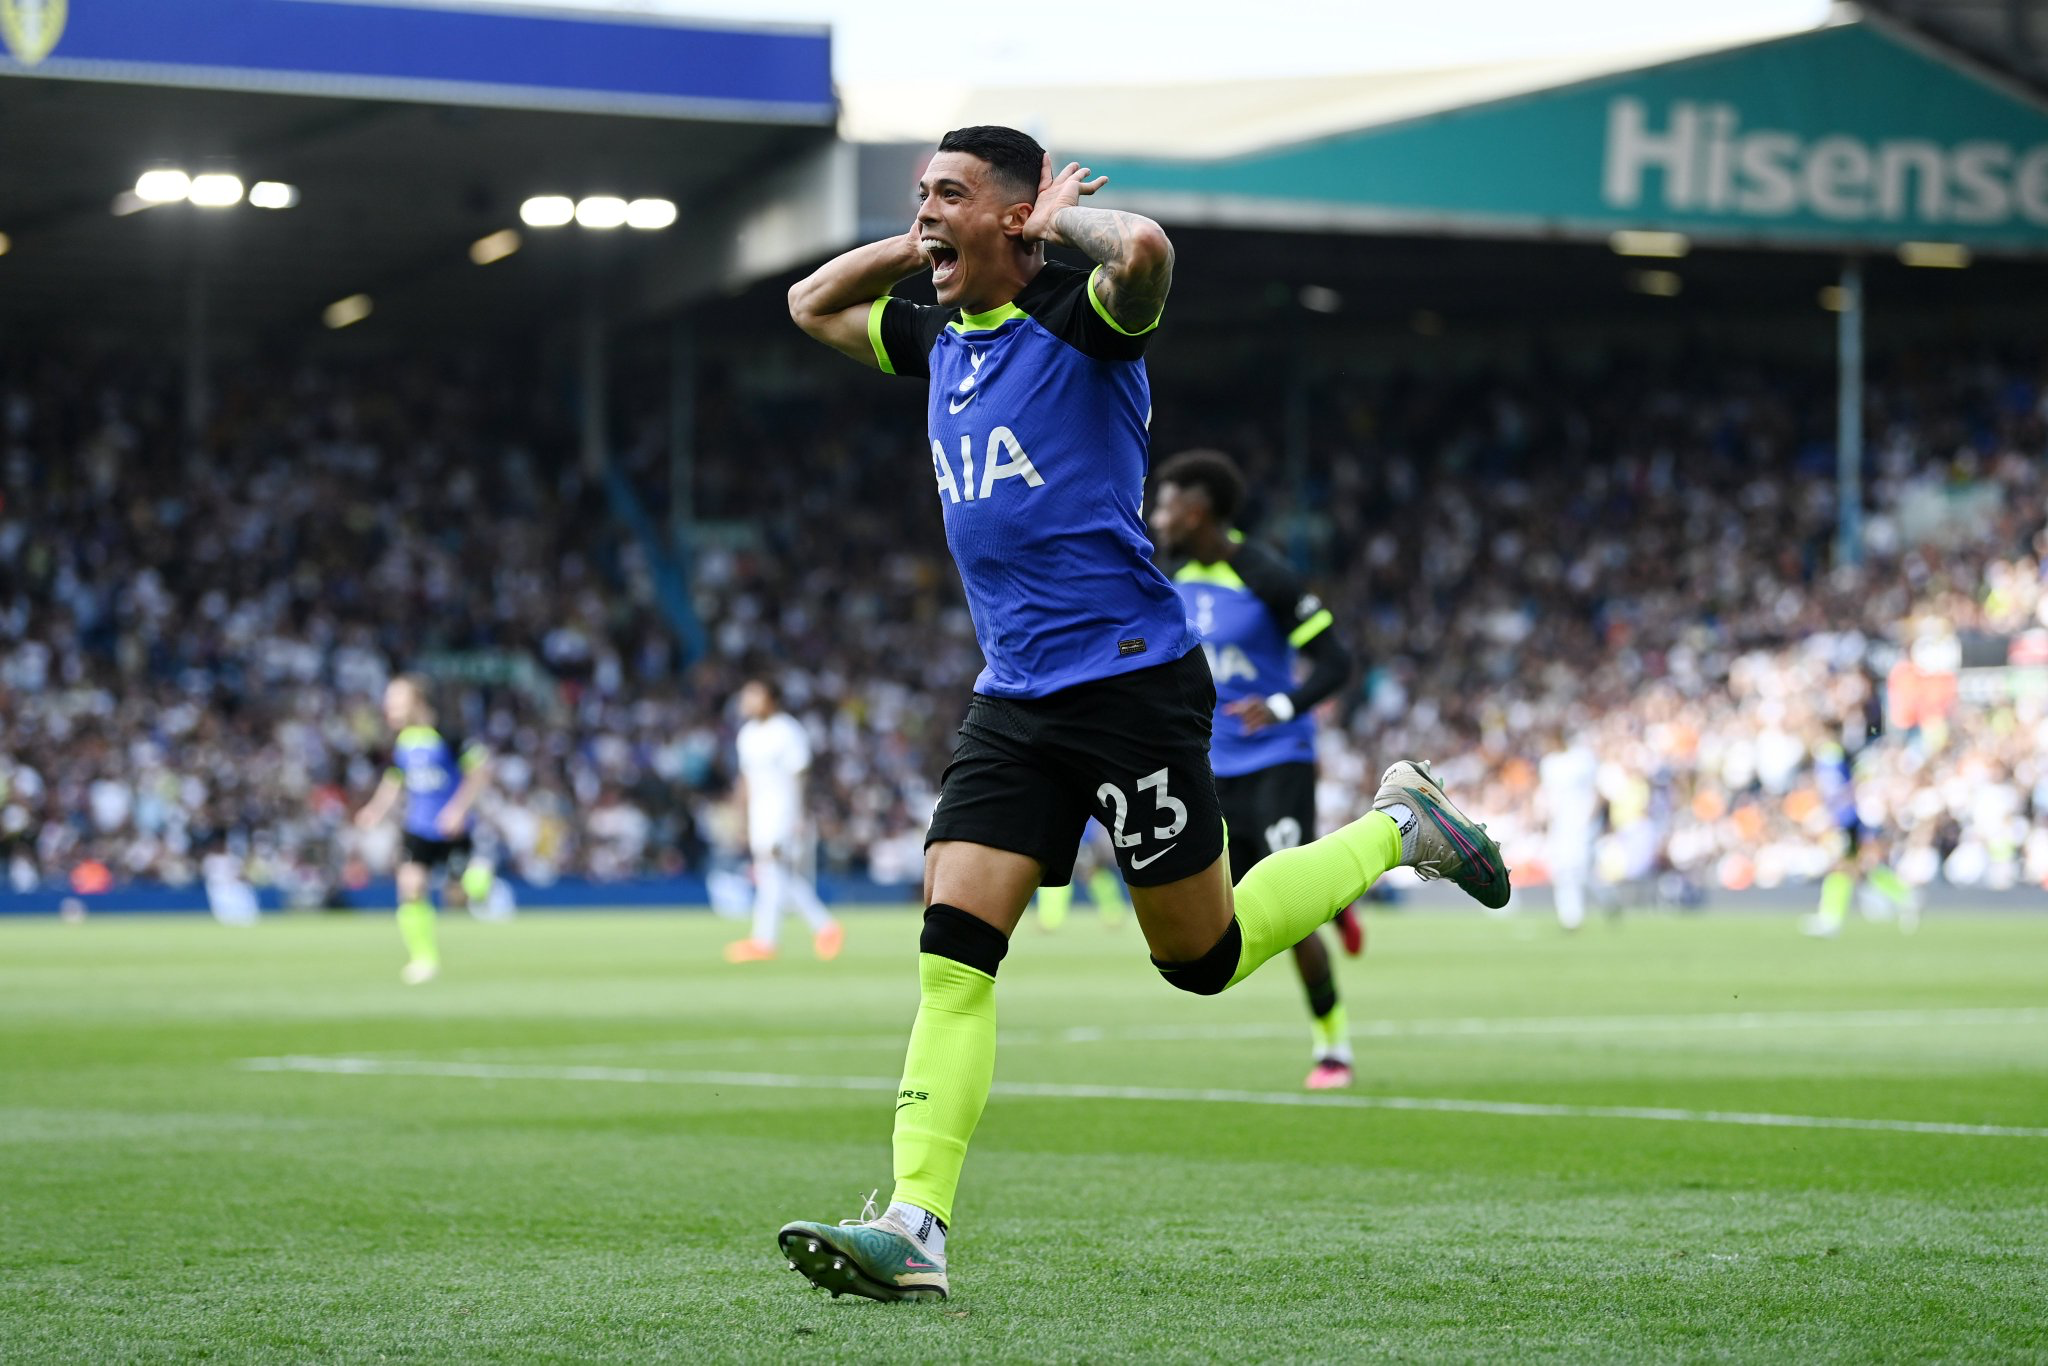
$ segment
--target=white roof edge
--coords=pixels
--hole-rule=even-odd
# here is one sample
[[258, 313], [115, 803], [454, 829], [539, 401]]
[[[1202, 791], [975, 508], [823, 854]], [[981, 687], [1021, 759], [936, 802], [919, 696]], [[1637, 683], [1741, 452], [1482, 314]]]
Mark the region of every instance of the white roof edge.
[[501, 0], [296, 0], [300, 3], [314, 3], [477, 12], [517, 18], [535, 18], [690, 29], [830, 37], [831, 27], [828, 23], [793, 20], [756, 20], [733, 16], [697, 16], [641, 0], [522, 0], [517, 4]]
[[[1090, 153], [1213, 160], [1439, 113], [1816, 30], [1814, 25], [1765, 29], [1638, 48], [1445, 68], [1365, 72], [1343, 75], [1105, 88], [1099, 85], [991, 87], [935, 82], [849, 83], [841, 86], [841, 136], [858, 142], [930, 142], [949, 128], [979, 123], [1005, 123], [1030, 132], [1051, 148], [1085, 147]], [[1848, 21], [1848, 14], [1836, 14], [1820, 27]]]

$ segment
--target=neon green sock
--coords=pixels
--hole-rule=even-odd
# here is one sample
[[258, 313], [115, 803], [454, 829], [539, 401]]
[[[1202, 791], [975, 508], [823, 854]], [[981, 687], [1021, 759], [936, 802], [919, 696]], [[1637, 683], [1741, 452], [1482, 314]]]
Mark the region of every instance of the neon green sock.
[[893, 1141], [895, 1186], [892, 1199], [916, 1205], [949, 1222], [967, 1145], [980, 1117], [993, 1079], [996, 1029], [994, 977], [948, 958], [926, 953], [919, 956], [920, 1006], [914, 1021], [897, 1101]]
[[1345, 1006], [1339, 1001], [1324, 1016], [1313, 1018], [1312, 1027], [1319, 1056], [1348, 1056], [1348, 1030]]
[[489, 898], [495, 882], [494, 869], [489, 863], [472, 863], [463, 872], [461, 883], [467, 901], [473, 906], [480, 906]]
[[1049, 931], [1056, 931], [1062, 926], [1068, 915], [1073, 899], [1073, 890], [1070, 884], [1058, 887], [1041, 886], [1036, 895], [1036, 906], [1041, 927]]
[[1913, 894], [1910, 888], [1898, 874], [1887, 865], [1879, 863], [1867, 873], [1867, 880], [1879, 893], [1896, 906], [1903, 907], [1910, 905], [1913, 899]]
[[1120, 878], [1114, 870], [1100, 867], [1091, 877], [1088, 884], [1091, 897], [1104, 923], [1116, 923], [1130, 907]]
[[1235, 889], [1235, 913], [1243, 940], [1239, 964], [1228, 985], [1235, 986], [1268, 959], [1284, 951], [1327, 922], [1400, 861], [1400, 831], [1389, 816], [1377, 810], [1309, 844], [1270, 854], [1247, 872]]
[[438, 964], [438, 953], [436, 939], [436, 912], [432, 904], [426, 900], [401, 903], [397, 910], [398, 927], [412, 961], [427, 964]]
[[1824, 923], [1833, 926], [1838, 926], [1845, 922], [1852, 900], [1856, 879], [1852, 874], [1840, 870], [1829, 873], [1823, 880], [1817, 917]]

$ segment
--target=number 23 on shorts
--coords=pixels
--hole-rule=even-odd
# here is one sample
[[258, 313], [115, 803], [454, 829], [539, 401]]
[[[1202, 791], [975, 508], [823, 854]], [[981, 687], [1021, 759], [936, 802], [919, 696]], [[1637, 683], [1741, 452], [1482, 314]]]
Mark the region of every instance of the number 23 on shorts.
[[[1118, 848], [1129, 848], [1139, 844], [1149, 836], [1157, 840], [1173, 840], [1187, 827], [1189, 813], [1185, 804], [1170, 794], [1168, 787], [1168, 769], [1162, 768], [1135, 781], [1132, 798], [1113, 782], [1102, 782], [1095, 797], [1109, 812], [1112, 838]], [[1127, 831], [1133, 800], [1149, 793], [1153, 809], [1149, 829]]]

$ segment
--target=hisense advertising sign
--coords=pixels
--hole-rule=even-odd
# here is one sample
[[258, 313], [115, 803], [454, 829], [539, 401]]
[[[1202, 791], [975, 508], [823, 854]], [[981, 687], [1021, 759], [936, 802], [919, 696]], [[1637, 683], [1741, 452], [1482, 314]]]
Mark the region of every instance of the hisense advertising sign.
[[1818, 219], [1833, 223], [1872, 223], [1933, 229], [2048, 225], [2048, 140], [2030, 145], [1983, 137], [1947, 144], [1924, 137], [1864, 138], [1843, 130], [1814, 135], [1782, 127], [1745, 127], [1741, 105], [1675, 100], [1658, 116], [1640, 99], [1621, 97], [1609, 101], [1601, 196], [1607, 207], [1634, 215], [1714, 215], [1740, 219]]
[[1237, 158], [1205, 162], [1100, 160], [1121, 190], [1181, 219], [1283, 226], [1596, 235], [1627, 227], [1676, 229], [1705, 240], [1822, 246], [1888, 246], [1917, 239], [2020, 252], [2048, 251], [2048, 113], [2032, 98], [1914, 41], [1866, 24], [1836, 26]]

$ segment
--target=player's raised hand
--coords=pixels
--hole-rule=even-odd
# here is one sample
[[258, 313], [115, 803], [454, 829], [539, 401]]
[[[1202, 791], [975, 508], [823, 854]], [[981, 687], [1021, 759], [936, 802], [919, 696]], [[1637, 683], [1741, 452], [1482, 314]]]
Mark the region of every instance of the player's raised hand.
[[1049, 153], [1044, 156], [1039, 187], [1033, 211], [1021, 232], [1027, 241], [1053, 240], [1056, 236], [1052, 222], [1061, 209], [1078, 206], [1080, 196], [1091, 195], [1108, 183], [1106, 174], [1089, 179], [1090, 168], [1071, 161], [1055, 176]]

